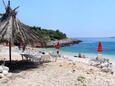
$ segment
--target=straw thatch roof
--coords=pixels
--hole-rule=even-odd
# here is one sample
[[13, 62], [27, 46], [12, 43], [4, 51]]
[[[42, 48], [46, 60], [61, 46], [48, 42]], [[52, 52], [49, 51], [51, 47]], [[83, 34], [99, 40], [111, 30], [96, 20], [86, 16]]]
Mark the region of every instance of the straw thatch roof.
[[6, 6], [4, 2], [4, 4], [6, 12], [2, 14], [0, 14], [1, 18], [0, 16], [0, 38], [8, 41], [11, 41], [11, 43], [17, 42], [21, 42], [29, 44], [40, 43], [41, 45], [45, 45], [45, 42], [40, 35], [39, 35], [35, 32], [32, 31], [28, 26], [23, 24], [24, 23], [21, 23], [19, 19], [16, 18], [16, 13], [17, 15], [16, 9], [19, 7], [17, 7], [14, 9], [12, 9], [10, 5], [10, 1], [8, 1], [8, 5]]

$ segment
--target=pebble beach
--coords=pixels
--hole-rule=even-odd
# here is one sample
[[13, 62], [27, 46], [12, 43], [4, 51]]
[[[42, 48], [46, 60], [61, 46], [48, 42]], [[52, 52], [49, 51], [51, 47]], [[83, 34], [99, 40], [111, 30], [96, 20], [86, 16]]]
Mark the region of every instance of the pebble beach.
[[[87, 65], [88, 59], [80, 58], [71, 59], [66, 56], [62, 58], [59, 57], [56, 62], [55, 62], [53, 58], [51, 56], [51, 60], [50, 62], [46, 62], [41, 64], [39, 64], [34, 68], [30, 68], [21, 70], [17, 72], [10, 72], [9, 75], [5, 76], [1, 78], [0, 79], [0, 86], [114, 86], [115, 84], [115, 75], [113, 74], [101, 71], [101, 69], [93, 66]], [[17, 61], [21, 60], [21, 57], [19, 53], [16, 53], [12, 52], [13, 57], [12, 59]], [[3, 54], [1, 54], [1, 57], [5, 57], [3, 56]], [[7, 49], [5, 46], [4, 49]], [[113, 71], [115, 71], [114, 69], [113, 67]], [[0, 58], [2, 59], [4, 58]]]

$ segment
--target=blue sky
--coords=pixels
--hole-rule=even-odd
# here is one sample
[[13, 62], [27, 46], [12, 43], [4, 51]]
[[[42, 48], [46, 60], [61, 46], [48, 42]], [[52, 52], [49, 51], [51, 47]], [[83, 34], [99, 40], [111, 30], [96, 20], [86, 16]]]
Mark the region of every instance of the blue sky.
[[[72, 37], [106, 37], [115, 36], [115, 0], [11, 0], [11, 4], [13, 8], [19, 5], [21, 7], [17, 10], [18, 12], [18, 13], [17, 17], [24, 23], [28, 25], [36, 26], [40, 26], [44, 28], [50, 29], [54, 29], [54, 30], [58, 29], [63, 32], [67, 34], [67, 36]], [[0, 12], [4, 12], [4, 7], [2, 1], [3, 0], [0, 0]], [[7, 0], [4, 1], [7, 2]]]

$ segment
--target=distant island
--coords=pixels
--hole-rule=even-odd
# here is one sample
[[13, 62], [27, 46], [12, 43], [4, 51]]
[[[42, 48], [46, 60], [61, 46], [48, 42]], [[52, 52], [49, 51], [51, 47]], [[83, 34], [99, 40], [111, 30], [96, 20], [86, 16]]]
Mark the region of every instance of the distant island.
[[111, 38], [115, 38], [115, 37], [109, 37]]

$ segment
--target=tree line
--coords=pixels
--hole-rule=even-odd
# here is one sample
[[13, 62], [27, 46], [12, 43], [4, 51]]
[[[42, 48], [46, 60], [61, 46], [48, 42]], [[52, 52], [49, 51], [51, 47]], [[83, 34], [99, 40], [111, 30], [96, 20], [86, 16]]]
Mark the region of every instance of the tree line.
[[33, 26], [29, 26], [30, 28], [31, 29], [37, 33], [38, 35], [42, 36], [45, 40], [49, 41], [54, 40], [58, 40], [67, 38], [66, 34], [58, 30], [52, 30], [46, 29], [39, 27]]

